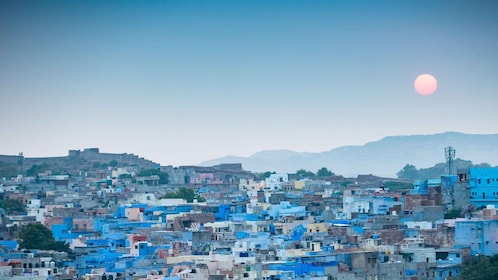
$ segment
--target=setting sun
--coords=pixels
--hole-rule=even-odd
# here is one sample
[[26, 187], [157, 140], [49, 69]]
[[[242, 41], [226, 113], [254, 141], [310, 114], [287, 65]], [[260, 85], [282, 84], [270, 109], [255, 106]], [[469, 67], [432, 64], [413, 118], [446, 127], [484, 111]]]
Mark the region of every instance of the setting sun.
[[417, 77], [414, 83], [414, 87], [417, 92], [422, 95], [430, 95], [436, 91], [438, 83], [435, 77], [429, 74], [422, 74]]

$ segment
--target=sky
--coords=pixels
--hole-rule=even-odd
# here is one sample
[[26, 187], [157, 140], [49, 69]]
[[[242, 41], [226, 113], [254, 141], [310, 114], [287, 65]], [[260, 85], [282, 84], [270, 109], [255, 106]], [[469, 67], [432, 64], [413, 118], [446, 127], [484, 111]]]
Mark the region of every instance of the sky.
[[[23, 152], [25, 157], [66, 156], [69, 149], [99, 148], [101, 152], [135, 154], [165, 165], [189, 165], [229, 155], [248, 156], [260, 151], [285, 149], [301, 152], [320, 152], [347, 145], [361, 145], [387, 136], [430, 134], [452, 131], [475, 134], [498, 133], [498, 1], [313, 1], [261, 1], [257, 0], [201, 1], [10, 1], [0, 0], [0, 154], [13, 155]], [[437, 92], [428, 96], [417, 95], [413, 85], [415, 78], [424, 72], [434, 75], [438, 81]]]

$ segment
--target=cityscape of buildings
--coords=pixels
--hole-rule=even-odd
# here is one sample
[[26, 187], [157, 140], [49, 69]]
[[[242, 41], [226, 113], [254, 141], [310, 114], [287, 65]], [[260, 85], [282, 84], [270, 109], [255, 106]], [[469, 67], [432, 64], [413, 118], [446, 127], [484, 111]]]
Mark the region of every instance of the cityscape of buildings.
[[[498, 255], [498, 167], [457, 169], [452, 166], [451, 148], [447, 155], [448, 173], [436, 178], [417, 180], [378, 177], [372, 174], [348, 178], [328, 172], [311, 176], [297, 172], [293, 174], [270, 172], [262, 174], [245, 170], [240, 163], [227, 163], [209, 167], [193, 166], [162, 166], [134, 155], [122, 154], [105, 154], [95, 149], [71, 150], [66, 158], [31, 159], [15, 156], [1, 158], [20, 165], [19, 176], [0, 178], [0, 192], [4, 201], [19, 201], [23, 210], [4, 207], [0, 212], [0, 279], [115, 280], [251, 279], [266, 280], [306, 279], [325, 280], [395, 280], [429, 280], [456, 279], [467, 265], [482, 256]], [[40, 224], [50, 231], [54, 240], [69, 247], [68, 251], [22, 248], [20, 234], [29, 224]], [[54, 172], [49, 167], [29, 176], [25, 170], [49, 162], [58, 168], [67, 167], [64, 172]]]

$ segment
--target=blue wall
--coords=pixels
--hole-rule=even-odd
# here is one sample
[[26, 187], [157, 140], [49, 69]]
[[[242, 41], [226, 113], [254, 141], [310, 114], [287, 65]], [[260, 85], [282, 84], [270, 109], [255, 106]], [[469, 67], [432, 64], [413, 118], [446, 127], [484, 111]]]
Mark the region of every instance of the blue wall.
[[498, 168], [471, 168], [470, 171], [469, 181], [470, 193], [470, 200], [472, 204], [478, 207], [490, 205], [495, 205], [498, 209]]

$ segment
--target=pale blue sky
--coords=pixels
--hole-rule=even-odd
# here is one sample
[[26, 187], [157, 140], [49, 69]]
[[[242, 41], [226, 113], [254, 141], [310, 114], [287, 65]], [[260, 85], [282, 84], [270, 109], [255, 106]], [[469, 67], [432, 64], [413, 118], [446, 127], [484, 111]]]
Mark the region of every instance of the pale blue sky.
[[[287, 149], [303, 152], [319, 152], [345, 145], [359, 145], [391, 135], [429, 134], [450, 131], [469, 133], [498, 133], [498, 5], [493, 1], [158, 1], [2, 1], [0, 5], [0, 125], [2, 131], [0, 154], [16, 154], [23, 151], [27, 157], [67, 155], [67, 150], [99, 147], [102, 152], [136, 154], [165, 165], [197, 164], [205, 160], [228, 155], [247, 156], [262, 150]], [[413, 80], [421, 73], [432, 73], [439, 81], [439, 89], [432, 96], [420, 96], [413, 89]]]

